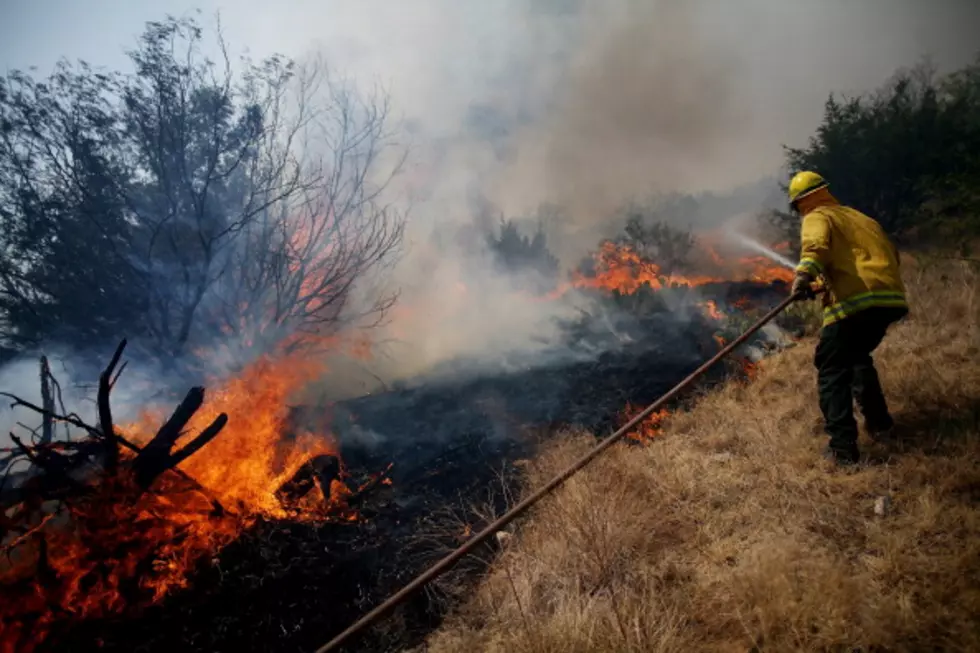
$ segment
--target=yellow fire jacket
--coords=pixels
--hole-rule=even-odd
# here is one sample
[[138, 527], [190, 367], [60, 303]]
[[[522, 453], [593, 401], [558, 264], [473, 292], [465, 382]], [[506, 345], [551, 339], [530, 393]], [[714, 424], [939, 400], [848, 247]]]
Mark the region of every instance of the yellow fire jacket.
[[797, 267], [797, 272], [805, 272], [814, 277], [822, 276], [828, 289], [823, 298], [824, 309], [823, 324], [828, 325], [873, 306], [896, 307], [907, 307], [904, 285], [901, 278], [897, 251], [877, 222], [857, 210], [837, 204], [817, 207], [803, 217], [801, 232], [801, 259]]

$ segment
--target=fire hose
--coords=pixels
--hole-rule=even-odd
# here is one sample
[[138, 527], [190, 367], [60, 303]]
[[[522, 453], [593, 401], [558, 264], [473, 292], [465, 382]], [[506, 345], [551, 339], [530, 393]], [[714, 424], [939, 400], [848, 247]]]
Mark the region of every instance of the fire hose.
[[326, 653], [336, 650], [355, 635], [384, 616], [393, 608], [404, 601], [417, 591], [447, 571], [462, 558], [524, 513], [532, 506], [557, 488], [594, 459], [622, 438], [650, 415], [675, 398], [712, 367], [730, 354], [801, 296], [792, 295], [783, 300], [745, 331], [658, 399], [540, 488], [517, 504], [463, 544], [440, 560], [401, 589], [318, 649], [315, 653]]

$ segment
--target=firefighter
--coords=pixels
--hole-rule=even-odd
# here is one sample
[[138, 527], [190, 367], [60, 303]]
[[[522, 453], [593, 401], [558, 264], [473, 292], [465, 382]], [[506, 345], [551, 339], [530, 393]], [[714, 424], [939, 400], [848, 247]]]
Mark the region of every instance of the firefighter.
[[894, 424], [886, 403], [871, 354], [882, 341], [888, 327], [908, 314], [904, 285], [900, 276], [898, 253], [879, 224], [873, 219], [854, 209], [843, 205], [830, 193], [828, 182], [816, 172], [804, 171], [793, 176], [788, 189], [790, 206], [801, 218], [801, 255], [792, 289], [793, 294], [806, 299], [815, 299], [814, 281], [823, 286], [823, 323], [814, 359], [818, 374], [819, 403], [829, 444], [824, 453], [826, 459], [839, 465], [851, 465], [859, 461], [858, 432], [852, 401], [856, 399], [870, 436], [881, 440], [891, 434]]

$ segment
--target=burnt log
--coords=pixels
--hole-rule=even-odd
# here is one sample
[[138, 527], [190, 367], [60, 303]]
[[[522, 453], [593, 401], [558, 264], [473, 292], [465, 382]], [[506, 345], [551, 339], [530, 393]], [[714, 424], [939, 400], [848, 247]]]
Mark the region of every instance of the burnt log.
[[171, 452], [178, 439], [183, 435], [185, 426], [204, 402], [204, 387], [194, 387], [188, 393], [169, 418], [145, 447], [137, 455], [132, 465], [137, 484], [144, 489], [148, 488], [159, 475], [178, 464], [204, 446], [218, 435], [227, 422], [227, 415], [223, 412], [193, 440], [178, 452]]
[[117, 347], [109, 363], [100, 375], [97, 396], [97, 405], [100, 425], [106, 448], [105, 459], [106, 470], [111, 473], [115, 472], [118, 465], [119, 455], [119, 444], [116, 437], [113, 425], [110, 403], [110, 393], [114, 380], [114, 374], [127, 343], [124, 338]]
[[277, 489], [275, 496], [285, 508], [293, 505], [313, 490], [318, 485], [325, 498], [329, 498], [332, 481], [338, 479], [340, 475], [340, 463], [337, 457], [329, 454], [315, 456], [304, 463], [293, 476]]
[[40, 444], [49, 444], [53, 439], [54, 425], [54, 421], [51, 416], [55, 409], [50, 382], [51, 375], [48, 361], [46, 356], [41, 356], [40, 361], [40, 375], [42, 406], [46, 412], [42, 417], [42, 434]]

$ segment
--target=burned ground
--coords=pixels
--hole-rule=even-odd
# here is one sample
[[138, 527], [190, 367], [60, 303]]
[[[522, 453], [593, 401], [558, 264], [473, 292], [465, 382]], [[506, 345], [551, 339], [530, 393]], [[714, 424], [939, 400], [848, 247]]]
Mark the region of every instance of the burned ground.
[[[309, 650], [332, 636], [462, 541], [492, 514], [501, 512], [513, 498], [527, 460], [545, 443], [574, 428], [606, 433], [624, 420], [624, 406], [650, 403], [717, 350], [718, 322], [690, 315], [681, 322], [665, 323], [671, 313], [639, 311], [616, 320], [618, 349], [608, 347], [600, 356], [566, 356], [564, 362], [532, 368], [417, 380], [411, 387], [354, 399], [330, 407], [306, 406], [294, 409], [293, 422], [311, 429], [331, 427], [339, 437], [349, 484], [356, 486], [365, 476], [393, 464], [388, 475], [392, 485], [379, 485], [356, 502], [359, 520], [310, 523], [262, 519], [213, 557], [200, 563], [187, 588], [138, 613], [55, 629], [41, 650], [62, 651], [226, 651]], [[422, 640], [477, 582], [495, 552], [490, 544], [427, 592], [420, 594], [355, 649], [371, 651], [399, 650]], [[785, 294], [784, 286], [722, 284], [697, 294], [699, 302], [710, 298], [723, 306], [747, 294], [762, 307]], [[609, 337], [587, 317], [569, 328], [568, 352], [596, 349], [595, 337]], [[704, 382], [714, 384], [737, 368], [720, 366]]]

